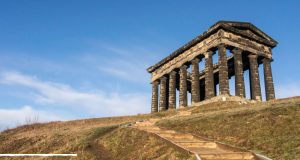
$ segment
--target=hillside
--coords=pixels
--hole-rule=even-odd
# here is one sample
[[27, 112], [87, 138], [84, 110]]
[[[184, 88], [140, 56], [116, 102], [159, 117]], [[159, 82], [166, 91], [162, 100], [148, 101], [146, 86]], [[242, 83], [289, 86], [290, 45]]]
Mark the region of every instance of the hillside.
[[[36, 124], [23, 126], [5, 131], [0, 133], [0, 153], [77, 153], [78, 157], [73, 159], [176, 159], [194, 159], [193, 155], [183, 151], [163, 141], [157, 137], [142, 131], [125, 126], [128, 123], [151, 118], [165, 118], [155, 123], [158, 127], [184, 132], [192, 133], [199, 136], [209, 138], [235, 146], [261, 153], [271, 158], [278, 159], [297, 159], [300, 155], [300, 97], [291, 98], [254, 104], [239, 104], [235, 102], [217, 103], [209, 104], [197, 107], [186, 108], [178, 112], [173, 110], [154, 114], [105, 118], [100, 118], [80, 120], [64, 122], [54, 122], [43, 124]], [[182, 112], [189, 111], [191, 115], [176, 117], [170, 117]], [[59, 159], [69, 159], [67, 158], [56, 158]]]
[[192, 115], [187, 117], [166, 120], [158, 122], [159, 127], [172, 129], [182, 132], [192, 133], [199, 136], [205, 137], [226, 143], [235, 146], [254, 151], [275, 159], [288, 159], [292, 160], [299, 159], [300, 155], [300, 97], [278, 100], [271, 102], [267, 102], [249, 105], [234, 105], [231, 103], [215, 103], [212, 107], [211, 104], [196, 108], [192, 110]]

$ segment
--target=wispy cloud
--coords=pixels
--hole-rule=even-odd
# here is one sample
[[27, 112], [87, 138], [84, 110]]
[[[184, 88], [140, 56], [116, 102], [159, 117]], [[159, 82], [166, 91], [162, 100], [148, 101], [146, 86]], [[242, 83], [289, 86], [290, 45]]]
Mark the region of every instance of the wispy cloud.
[[117, 47], [109, 45], [100, 45], [101, 49], [100, 53], [96, 54], [86, 54], [83, 60], [86, 64], [95, 65], [98, 70], [104, 74], [117, 78], [128, 81], [136, 83], [148, 83], [151, 75], [147, 73], [146, 69], [150, 66], [149, 61], [154, 58], [152, 53], [148, 50], [144, 48], [140, 47], [133, 47], [125, 48]]
[[33, 109], [31, 106], [23, 106], [23, 107], [16, 109], [0, 109], [0, 131], [5, 129], [15, 127], [19, 125], [22, 125], [35, 122], [43, 122], [54, 121], [63, 120], [65, 119], [61, 117], [54, 114], [49, 113], [44, 111], [38, 110]]
[[140, 113], [144, 113], [148, 111], [148, 94], [142, 93], [130, 93], [106, 92], [101, 90], [97, 90], [92, 92], [85, 92], [77, 90], [68, 85], [64, 84], [46, 81], [41, 80], [36, 77], [22, 74], [17, 72], [7, 72], [2, 74], [1, 79], [1, 83], [9, 85], [16, 85], [26, 87], [30, 89], [34, 92], [34, 96], [31, 97], [36, 103], [43, 104], [56, 104], [73, 109], [83, 111], [83, 113], [99, 116], [125, 115], [132, 114]]

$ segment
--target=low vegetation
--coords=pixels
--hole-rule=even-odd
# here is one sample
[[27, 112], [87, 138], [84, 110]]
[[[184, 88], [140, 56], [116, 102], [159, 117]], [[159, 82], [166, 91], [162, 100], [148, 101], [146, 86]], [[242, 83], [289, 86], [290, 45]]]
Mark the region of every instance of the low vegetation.
[[[79, 156], [71, 159], [95, 160], [100, 159], [189, 159], [195, 159], [191, 155], [182, 151], [151, 134], [131, 128], [124, 127], [124, 124], [150, 118], [165, 118], [156, 124], [160, 127], [179, 131], [192, 133], [196, 135], [208, 138], [235, 146], [261, 153], [275, 159], [295, 160], [300, 156], [300, 97], [297, 97], [265, 103], [249, 104], [242, 104], [230, 102], [221, 102], [183, 109], [180, 110], [190, 111], [191, 115], [172, 118], [178, 111], [174, 110], [153, 114], [130, 116], [88, 119], [64, 122], [54, 122], [43, 124], [37, 123], [7, 130], [0, 133], [0, 153], [75, 153]], [[41, 157], [36, 159], [50, 159]], [[56, 159], [67, 159], [65, 158], [53, 158]], [[17, 159], [15, 158], [4, 158], [7, 159]]]
[[[71, 159], [101, 160], [110, 159], [139, 159], [139, 157], [150, 157], [150, 153], [155, 152], [152, 157], [164, 159], [163, 157], [170, 156], [179, 159], [189, 157], [189, 154], [180, 152], [151, 135], [143, 133], [141, 131], [122, 128], [122, 125], [144, 119], [156, 117], [163, 117], [174, 114], [173, 112], [164, 112], [155, 114], [117, 117], [101, 118], [88, 119], [64, 122], [54, 122], [43, 124], [36, 123], [34, 124], [21, 126], [17, 128], [4, 131], [0, 133], [0, 153], [25, 153], [29, 154], [48, 153], [75, 153], [79, 156]], [[126, 152], [126, 150], [131, 148], [133, 151], [138, 150], [135, 152]], [[5, 159], [17, 159], [13, 158], [5, 157]], [[41, 157], [36, 159], [50, 159]], [[33, 158], [28, 157], [22, 159], [31, 159]], [[53, 158], [56, 159], [67, 159], [65, 158]], [[143, 152], [149, 152], [149, 153], [139, 154]], [[116, 153], [122, 153], [121, 155]]]
[[220, 103], [203, 106], [192, 109], [192, 115], [188, 117], [177, 118], [159, 121], [157, 124], [161, 127], [176, 130], [182, 132], [188, 132], [200, 136], [212, 139], [243, 148], [248, 150], [252, 150], [256, 152], [261, 153], [275, 159], [293, 160], [299, 158], [300, 154], [300, 98], [296, 98], [288, 99], [265, 103], [242, 105], [226, 103], [223, 105], [229, 107], [222, 107]]

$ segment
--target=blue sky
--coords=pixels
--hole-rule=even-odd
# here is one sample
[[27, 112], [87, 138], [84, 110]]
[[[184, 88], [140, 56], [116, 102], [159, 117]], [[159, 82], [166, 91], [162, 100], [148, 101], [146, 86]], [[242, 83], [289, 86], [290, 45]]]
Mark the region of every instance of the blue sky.
[[41, 1], [35, 0], [19, 1], [1, 0], [0, 5], [0, 128], [13, 127], [20, 124], [33, 117], [38, 117], [39, 121], [60, 120], [145, 113], [150, 111], [151, 86], [149, 83], [150, 75], [146, 72], [146, 68], [163, 58], [196, 36], [202, 33], [219, 20], [247, 21], [254, 24], [280, 43], [273, 51], [274, 60], [272, 64], [275, 86], [277, 97], [286, 97], [300, 95], [299, 68], [298, 64], [300, 47], [299, 42], [300, 33], [299, 29], [300, 3], [296, 1], [241, 1], [234, 0], [222, 1], [191, 1], [167, 0], [163, 1], [153, 0], [104, 1], [46, 0]]

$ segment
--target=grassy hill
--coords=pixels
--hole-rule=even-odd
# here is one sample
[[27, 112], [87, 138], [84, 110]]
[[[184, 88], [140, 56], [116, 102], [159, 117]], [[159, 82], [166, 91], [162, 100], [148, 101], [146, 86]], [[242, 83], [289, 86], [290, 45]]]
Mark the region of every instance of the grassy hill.
[[178, 118], [168, 118], [168, 117], [179, 113], [173, 110], [154, 114], [118, 117], [89, 119], [63, 122], [54, 122], [43, 124], [39, 124], [27, 125], [5, 131], [0, 133], [0, 153], [77, 153], [78, 157], [72, 159], [180, 159], [194, 159], [193, 155], [177, 149], [154, 136], [145, 132], [122, 126], [125, 124], [144, 119], [163, 117], [167, 118], [156, 123], [158, 126], [183, 132], [188, 132], [200, 136], [205, 137], [260, 153], [275, 159], [297, 159], [300, 155], [300, 97], [292, 98], [254, 104], [240, 104], [233, 102], [226, 102], [209, 104], [197, 107], [193, 107], [184, 109], [192, 112], [192, 115]]
[[158, 126], [183, 132], [192, 133], [199, 136], [205, 137], [226, 143], [231, 145], [261, 153], [275, 159], [288, 159], [292, 160], [299, 159], [300, 155], [300, 97], [295, 98], [285, 99], [275, 101], [249, 105], [241, 105], [232, 103], [219, 103], [211, 104], [193, 109], [191, 116], [185, 117], [178, 119], [171, 119], [158, 122]]

